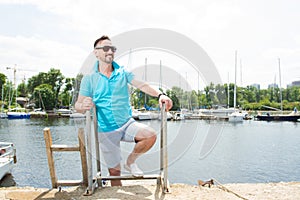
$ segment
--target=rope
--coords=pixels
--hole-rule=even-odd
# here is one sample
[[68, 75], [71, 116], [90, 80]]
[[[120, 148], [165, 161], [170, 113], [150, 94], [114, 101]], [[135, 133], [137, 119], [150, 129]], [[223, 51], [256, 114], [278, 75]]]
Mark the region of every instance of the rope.
[[240, 195], [236, 193], [231, 190], [230, 190], [223, 185], [218, 181], [216, 179], [212, 179], [219, 185], [216, 186], [223, 190], [227, 192], [231, 193], [240, 198], [244, 200], [250, 200], [246, 198], [241, 196], [242, 195]]

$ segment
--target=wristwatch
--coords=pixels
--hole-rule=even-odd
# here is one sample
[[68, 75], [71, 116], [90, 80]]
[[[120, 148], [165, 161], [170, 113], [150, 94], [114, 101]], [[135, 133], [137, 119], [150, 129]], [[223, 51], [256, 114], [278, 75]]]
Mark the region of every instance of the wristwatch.
[[167, 95], [163, 92], [159, 94], [157, 98], [158, 98], [159, 101], [161, 95]]

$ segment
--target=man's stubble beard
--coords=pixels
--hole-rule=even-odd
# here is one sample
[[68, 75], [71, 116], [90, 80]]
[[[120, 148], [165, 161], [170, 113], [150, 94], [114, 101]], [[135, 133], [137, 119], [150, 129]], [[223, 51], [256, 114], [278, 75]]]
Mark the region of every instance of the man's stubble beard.
[[109, 56], [111, 57], [106, 56], [105, 59], [105, 61], [104, 62], [108, 64], [112, 64], [113, 60], [114, 60], [114, 56]]

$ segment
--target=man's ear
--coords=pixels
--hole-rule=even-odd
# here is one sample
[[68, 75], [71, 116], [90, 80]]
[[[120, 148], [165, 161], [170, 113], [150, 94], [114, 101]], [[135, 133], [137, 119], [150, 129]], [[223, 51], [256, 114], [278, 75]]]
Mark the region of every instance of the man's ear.
[[97, 58], [98, 58], [97, 54], [97, 50], [95, 49], [94, 48], [93, 52], [96, 57]]

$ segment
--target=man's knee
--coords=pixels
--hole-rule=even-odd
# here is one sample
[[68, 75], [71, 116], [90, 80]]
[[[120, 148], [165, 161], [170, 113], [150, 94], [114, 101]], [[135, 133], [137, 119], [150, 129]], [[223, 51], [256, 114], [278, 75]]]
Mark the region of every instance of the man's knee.
[[151, 146], [155, 144], [157, 137], [156, 133], [153, 129], [153, 131], [150, 131], [147, 136], [146, 138], [146, 142], [147, 141], [150, 146], [151, 144]]
[[153, 130], [147, 130], [147, 131], [137, 134], [136, 138], [135, 136], [135, 141], [136, 143], [142, 141], [147, 141], [149, 143], [154, 144], [156, 142], [157, 136], [155, 131]]
[[156, 132], [153, 132], [150, 137], [149, 140], [150, 138], [150, 142], [154, 144], [156, 141], [157, 137]]

